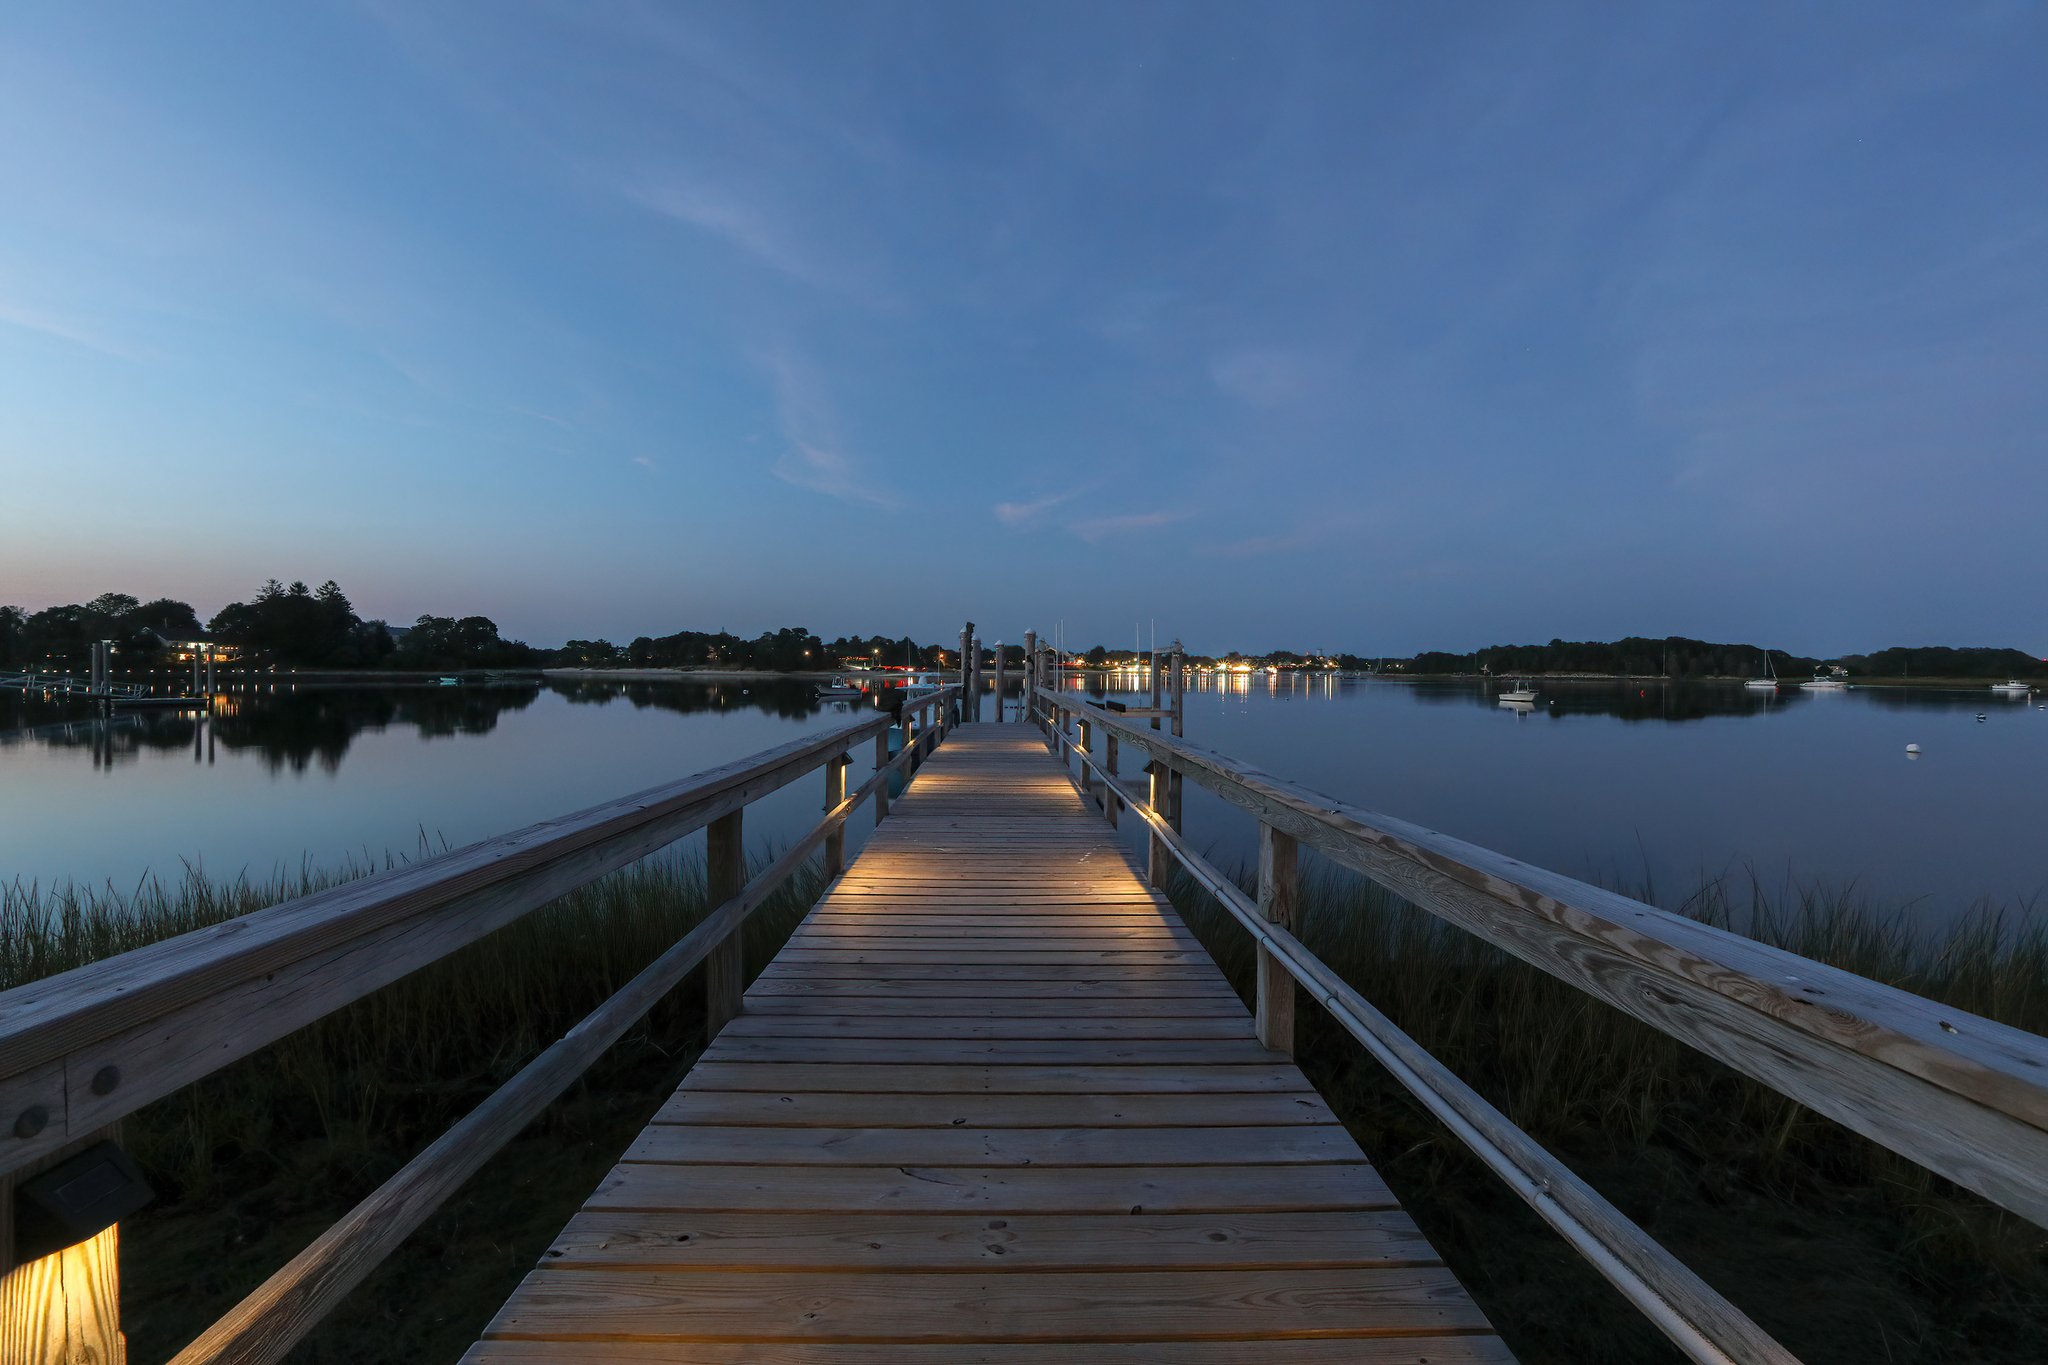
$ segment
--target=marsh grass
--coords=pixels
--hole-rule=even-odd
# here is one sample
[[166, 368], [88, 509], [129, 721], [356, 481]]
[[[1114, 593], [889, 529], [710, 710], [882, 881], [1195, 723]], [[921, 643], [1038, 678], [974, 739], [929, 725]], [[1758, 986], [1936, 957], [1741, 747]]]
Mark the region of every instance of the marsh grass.
[[[1321, 866], [1305, 879], [1300, 934], [1308, 946], [1420, 1042], [1810, 1363], [2039, 1362], [2048, 1336], [2048, 1234], [1362, 880]], [[1677, 1359], [1565, 1246], [1394, 1084], [1330, 1018], [1305, 999], [1299, 1007], [1301, 1062], [1525, 1361], [1634, 1362]], [[1980, 905], [1945, 927], [1929, 928], [1912, 908], [1885, 911], [1854, 892], [1817, 887], [1771, 888], [1753, 876], [1712, 878], [1672, 909], [1826, 963], [2034, 1032], [2048, 1031], [2048, 925], [2027, 906], [2008, 914]], [[1247, 937], [1222, 909], [1185, 881], [1173, 892], [1191, 926], [1248, 999], [1254, 958]]]
[[[2048, 1331], [2048, 1258], [2040, 1231], [1366, 883], [1322, 869], [1307, 880], [1301, 933], [1308, 945], [1439, 1057], [1811, 1363], [2038, 1362]], [[658, 858], [609, 877], [127, 1119], [122, 1137], [159, 1190], [159, 1202], [123, 1227], [124, 1317], [136, 1365], [165, 1359], [702, 917], [702, 874], [693, 862]], [[702, 1049], [700, 989], [694, 980], [672, 995], [359, 1289], [292, 1358], [300, 1362], [455, 1361]], [[1301, 1005], [1300, 1061], [1524, 1361], [1622, 1365], [1676, 1358], [1580, 1261], [1311, 1004]], [[1980, 907], [1939, 930], [1852, 892], [1711, 878], [1672, 909], [2032, 1032], [2048, 1029], [2048, 932], [2037, 915]], [[197, 872], [127, 892], [0, 886], [0, 989], [374, 871], [367, 861], [330, 875], [305, 867], [260, 881], [213, 882]], [[1243, 993], [1250, 990], [1252, 952], [1236, 923], [1185, 883], [1173, 892], [1189, 922]], [[756, 969], [775, 952], [820, 888], [814, 875], [798, 881], [749, 922], [747, 960]]]
[[[679, 858], [655, 858], [608, 876], [125, 1120], [121, 1138], [158, 1191], [157, 1203], [123, 1226], [124, 1324], [136, 1365], [167, 1358], [697, 922], [706, 911], [701, 866]], [[292, 1358], [300, 1361], [455, 1360], [651, 1115], [702, 1047], [702, 989], [695, 976], [658, 1006], [339, 1309]], [[330, 875], [307, 868], [258, 881], [214, 882], [192, 870], [174, 884], [146, 883], [133, 892], [0, 885], [0, 990], [239, 915], [374, 870], [368, 862]], [[747, 963], [755, 970], [774, 954], [820, 889], [817, 873], [807, 870], [748, 921]]]

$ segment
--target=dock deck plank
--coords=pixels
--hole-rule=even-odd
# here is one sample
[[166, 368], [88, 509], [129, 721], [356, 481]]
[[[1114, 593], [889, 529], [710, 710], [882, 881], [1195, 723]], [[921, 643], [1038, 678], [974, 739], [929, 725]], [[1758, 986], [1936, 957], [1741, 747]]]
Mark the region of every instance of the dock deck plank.
[[684, 1365], [747, 1361], [844, 1365], [1143, 1361], [1501, 1365], [1512, 1357], [1292, 1060], [1259, 1047], [1245, 1007], [1110, 829], [1086, 807], [1029, 726], [961, 725], [929, 760], [870, 841], [747, 992], [742, 1015], [726, 1028], [465, 1356], [468, 1365], [612, 1360]]

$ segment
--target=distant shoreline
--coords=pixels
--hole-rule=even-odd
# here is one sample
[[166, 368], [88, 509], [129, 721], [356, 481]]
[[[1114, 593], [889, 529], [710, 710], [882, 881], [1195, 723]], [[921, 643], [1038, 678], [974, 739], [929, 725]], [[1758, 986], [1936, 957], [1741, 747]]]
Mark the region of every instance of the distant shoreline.
[[[1388, 673], [1372, 675], [1387, 681], [1430, 682], [1477, 682], [1515, 680], [1571, 682], [1722, 684], [1738, 684], [1748, 681], [1748, 677], [1732, 675], [1623, 675], [1588, 673], [1529, 673], [1476, 674], [1472, 673]], [[1958, 677], [1851, 676], [1840, 680], [1849, 688], [1870, 687], [1958, 690], [1986, 690], [2005, 679]], [[1808, 679], [1796, 677], [1779, 678], [1780, 689], [1796, 690]], [[2048, 680], [2021, 678], [2047, 690]]]
[[[680, 680], [705, 681], [740, 681], [770, 679], [829, 681], [847, 675], [847, 671], [797, 671], [679, 668], [583, 668], [552, 667], [537, 670], [542, 677], [570, 679], [671, 681]], [[879, 674], [874, 676], [886, 677], [902, 675]]]

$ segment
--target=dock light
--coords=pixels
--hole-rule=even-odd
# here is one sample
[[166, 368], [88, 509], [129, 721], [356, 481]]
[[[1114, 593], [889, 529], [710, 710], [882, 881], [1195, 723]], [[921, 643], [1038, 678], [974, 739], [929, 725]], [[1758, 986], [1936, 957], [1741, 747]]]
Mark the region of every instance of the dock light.
[[148, 1204], [154, 1196], [134, 1161], [111, 1140], [103, 1141], [18, 1184], [14, 1254], [24, 1264], [87, 1241]]

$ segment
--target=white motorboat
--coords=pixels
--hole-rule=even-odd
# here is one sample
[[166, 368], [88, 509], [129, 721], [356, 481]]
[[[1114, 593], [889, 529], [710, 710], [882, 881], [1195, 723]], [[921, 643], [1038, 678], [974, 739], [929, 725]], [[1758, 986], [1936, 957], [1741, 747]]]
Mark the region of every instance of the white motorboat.
[[2031, 685], [2018, 680], [2009, 680], [2005, 682], [1991, 685], [1991, 689], [1994, 693], [2024, 696], [2032, 691]]
[[1537, 691], [1524, 682], [1519, 682], [1498, 694], [1497, 702], [1508, 705], [1523, 704], [1533, 704], [1537, 696]]
[[1802, 690], [1844, 690], [1847, 685], [1841, 678], [1829, 675], [1817, 673], [1812, 679], [1799, 685]]

